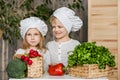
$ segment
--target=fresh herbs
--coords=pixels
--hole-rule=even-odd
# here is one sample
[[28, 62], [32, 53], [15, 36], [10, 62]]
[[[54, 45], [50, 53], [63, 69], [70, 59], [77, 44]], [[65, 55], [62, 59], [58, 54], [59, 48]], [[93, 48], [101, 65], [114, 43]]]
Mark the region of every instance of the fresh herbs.
[[100, 70], [101, 69], [105, 69], [107, 64], [108, 66], [113, 67], [116, 65], [115, 60], [115, 58], [108, 49], [109, 48], [107, 48], [104, 46], [98, 46], [97, 47], [96, 42], [85, 42], [80, 45], [77, 45], [74, 50], [73, 53], [74, 54], [69, 55], [68, 60], [68, 66], [70, 67], [78, 65], [82, 66], [84, 64], [98, 64]]

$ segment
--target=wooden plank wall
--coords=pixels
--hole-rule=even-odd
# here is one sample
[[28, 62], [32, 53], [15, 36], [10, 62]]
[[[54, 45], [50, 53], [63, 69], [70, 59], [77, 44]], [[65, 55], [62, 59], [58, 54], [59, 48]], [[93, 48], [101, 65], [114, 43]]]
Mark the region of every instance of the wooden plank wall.
[[120, 79], [120, 0], [118, 0], [118, 79]]
[[[118, 47], [118, 43], [120, 44], [120, 36], [117, 35], [120, 34], [120, 30], [118, 30], [118, 24], [120, 21], [118, 21], [118, 1], [119, 1], [120, 4], [120, 0], [92, 0], [88, 0], [88, 41], [96, 41], [97, 43], [97, 45], [103, 45], [109, 48], [109, 50], [113, 53], [111, 54], [115, 55], [115, 60], [117, 64], [117, 65], [113, 71], [112, 69], [112, 73], [109, 74], [109, 79], [112, 80], [117, 80], [118, 78], [118, 69], [120, 68], [120, 64], [118, 64], [119, 61], [118, 60], [120, 57], [118, 57], [118, 49], [119, 47], [120, 48], [120, 46]], [[119, 52], [119, 56], [120, 54]], [[119, 73], [120, 75], [120, 72]], [[120, 50], [119, 51], [120, 52]]]

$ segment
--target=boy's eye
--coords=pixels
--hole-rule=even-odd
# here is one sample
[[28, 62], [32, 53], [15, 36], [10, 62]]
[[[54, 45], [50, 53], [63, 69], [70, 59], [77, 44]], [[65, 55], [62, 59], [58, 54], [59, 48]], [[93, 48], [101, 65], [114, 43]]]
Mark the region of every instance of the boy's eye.
[[63, 28], [63, 26], [58, 26], [58, 28]]
[[58, 28], [62, 28], [62, 26], [58, 26]]
[[55, 26], [52, 26], [52, 28], [55, 28]]

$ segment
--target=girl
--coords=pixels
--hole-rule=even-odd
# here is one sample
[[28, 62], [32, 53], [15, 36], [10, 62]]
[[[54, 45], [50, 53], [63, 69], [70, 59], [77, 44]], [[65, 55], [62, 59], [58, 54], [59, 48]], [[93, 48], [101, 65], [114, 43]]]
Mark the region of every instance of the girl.
[[36, 17], [30, 17], [28, 18], [27, 18], [23, 20], [20, 21], [20, 32], [23, 39], [23, 48], [17, 50], [16, 53], [17, 54], [21, 54], [28, 53], [31, 49], [36, 50], [40, 53], [42, 53], [44, 57], [44, 65], [45, 63], [44, 67], [46, 71], [47, 68], [47, 64], [51, 63], [48, 61], [50, 61], [49, 54], [46, 53], [45, 55], [45, 53], [46, 49], [44, 43], [44, 37], [47, 33], [48, 29], [46, 24], [40, 19]]
[[69, 33], [72, 31], [78, 31], [81, 27], [83, 24], [81, 20], [78, 16], [75, 16], [75, 12], [72, 10], [66, 7], [62, 7], [62, 8], [57, 9], [50, 18], [50, 21], [52, 25], [52, 29], [53, 35], [55, 40], [51, 41], [47, 43], [47, 47], [49, 51], [51, 58], [51, 64], [63, 63], [66, 67], [68, 64], [67, 65], [68, 58], [68, 54], [66, 54], [70, 51], [73, 51], [75, 46], [79, 44], [80, 44], [79, 41], [72, 39], [69, 37]]

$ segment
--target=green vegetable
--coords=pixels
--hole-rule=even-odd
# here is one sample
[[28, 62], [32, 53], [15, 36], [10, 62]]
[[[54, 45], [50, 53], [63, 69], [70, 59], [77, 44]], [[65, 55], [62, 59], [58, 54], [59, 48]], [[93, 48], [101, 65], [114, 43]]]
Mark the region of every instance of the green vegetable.
[[27, 66], [26, 66], [25, 62], [21, 61], [21, 60], [17, 58], [15, 59], [10, 61], [7, 66], [6, 69], [8, 76], [8, 77], [15, 78], [24, 78], [26, 76], [26, 72], [25, 71], [27, 70]]
[[109, 48], [107, 48], [103, 46], [98, 46], [97, 47], [96, 42], [85, 42], [83, 43], [80, 45], [80, 44], [76, 46], [73, 52], [73, 54], [69, 55], [68, 58], [68, 66], [70, 67], [78, 65], [82, 66], [84, 64], [98, 64], [100, 70], [101, 69], [105, 69], [107, 64], [108, 66], [113, 67], [116, 65], [115, 60], [115, 58], [108, 49]]

